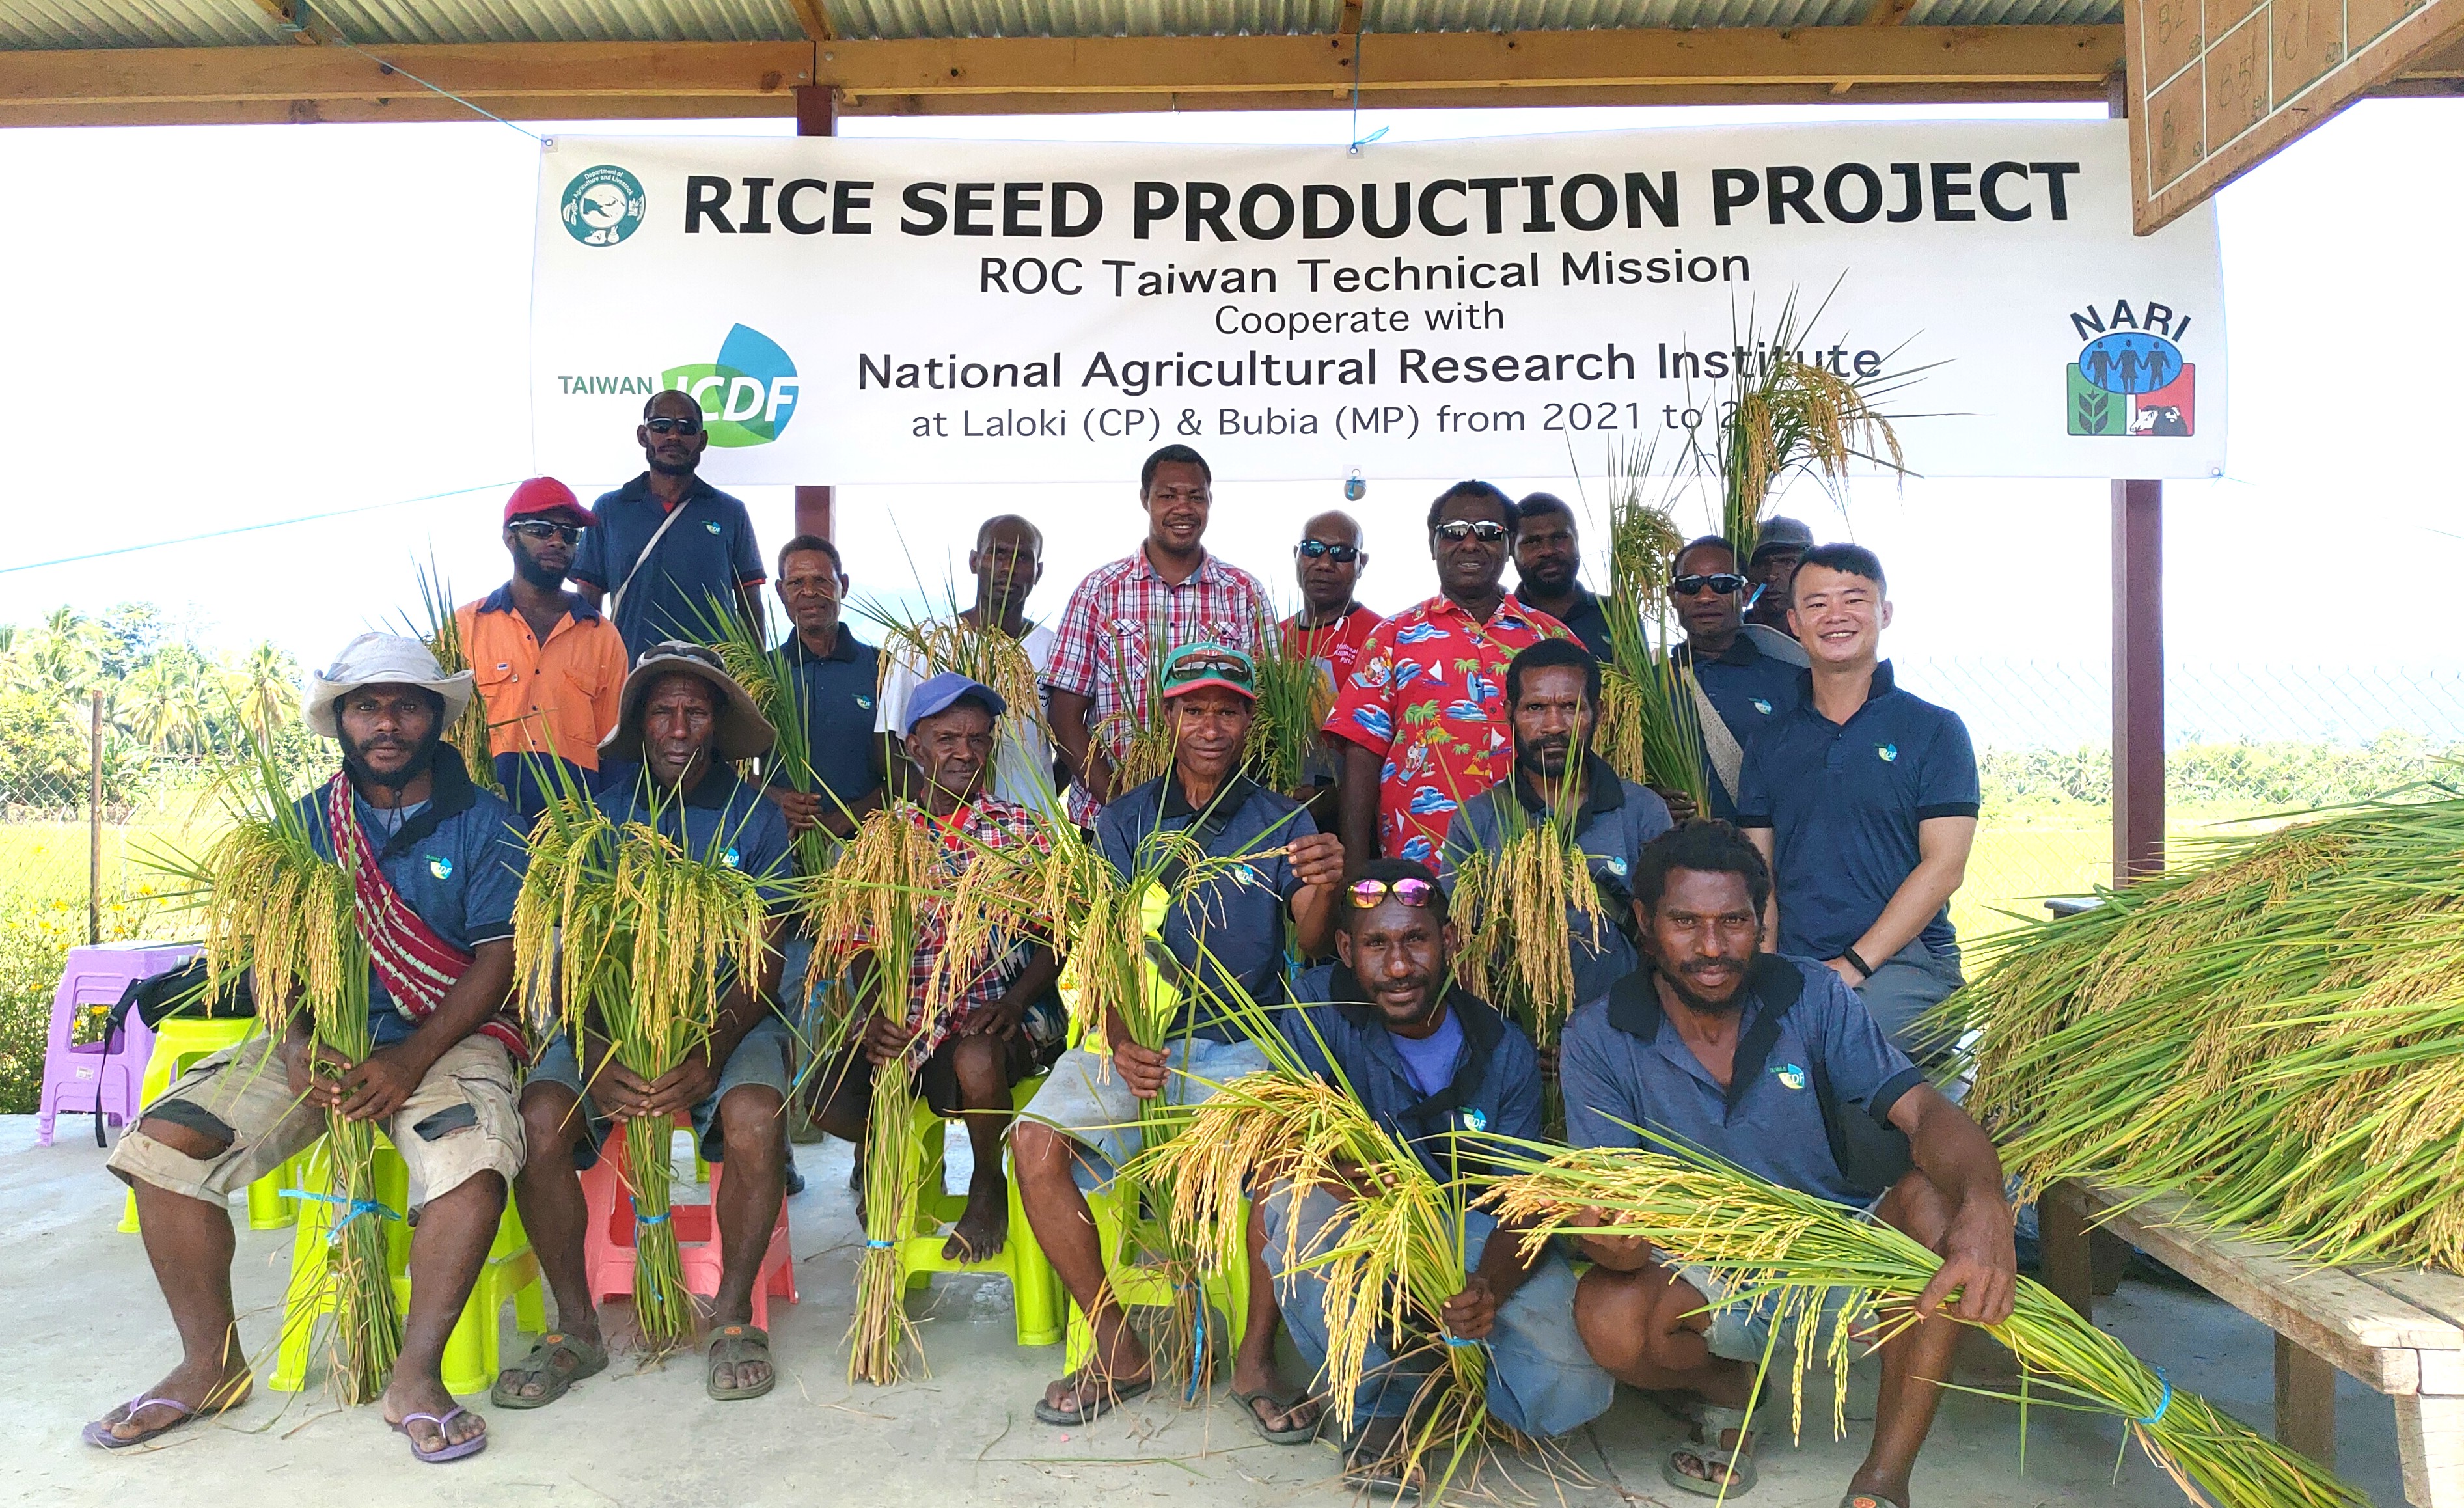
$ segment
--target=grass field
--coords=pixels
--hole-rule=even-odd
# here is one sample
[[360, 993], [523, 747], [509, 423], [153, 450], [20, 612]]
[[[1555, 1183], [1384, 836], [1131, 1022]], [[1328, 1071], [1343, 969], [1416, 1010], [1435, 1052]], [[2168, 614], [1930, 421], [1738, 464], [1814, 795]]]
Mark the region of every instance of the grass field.
[[[2048, 897], [2085, 896], [2111, 879], [2111, 817], [2109, 809], [2072, 803], [2046, 803], [1985, 812], [1964, 885], [1952, 902], [1952, 920], [1961, 939], [1971, 941], [2014, 924], [2014, 917], [2038, 921], [2048, 917], [2041, 902]], [[2202, 840], [2254, 831], [2282, 820], [2277, 814], [2253, 802], [2183, 806], [2167, 811], [2168, 854], [2177, 859], [2189, 855]]]

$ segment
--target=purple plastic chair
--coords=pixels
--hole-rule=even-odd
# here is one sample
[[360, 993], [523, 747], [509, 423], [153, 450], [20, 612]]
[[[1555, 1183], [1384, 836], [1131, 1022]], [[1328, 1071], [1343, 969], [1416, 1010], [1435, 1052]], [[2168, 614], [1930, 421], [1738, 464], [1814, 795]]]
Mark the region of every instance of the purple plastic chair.
[[132, 1010], [117, 1041], [76, 1042], [77, 1017], [104, 1011], [119, 1001], [128, 983], [177, 968], [200, 950], [195, 943], [123, 942], [73, 948], [55, 996], [39, 1105], [38, 1143], [51, 1145], [57, 1115], [99, 1112], [117, 1126], [133, 1123], [141, 1107], [141, 1086], [153, 1046], [153, 1032]]

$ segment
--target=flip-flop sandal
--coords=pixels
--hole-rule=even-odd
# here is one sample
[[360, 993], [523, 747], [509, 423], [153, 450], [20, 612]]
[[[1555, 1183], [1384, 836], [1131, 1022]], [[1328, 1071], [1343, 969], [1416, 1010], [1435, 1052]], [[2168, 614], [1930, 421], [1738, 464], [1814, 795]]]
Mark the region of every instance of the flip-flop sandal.
[[[90, 1421], [80, 1434], [87, 1444], [107, 1451], [119, 1451], [144, 1444], [193, 1422], [216, 1416], [244, 1405], [253, 1391], [253, 1382], [231, 1398], [193, 1408], [177, 1399], [144, 1396], [133, 1399], [117, 1411], [120, 1417]], [[177, 1410], [176, 1417], [136, 1435], [122, 1438], [113, 1433], [113, 1425], [134, 1418], [141, 1411], [150, 1408], [169, 1408]]]
[[[502, 1374], [490, 1391], [491, 1403], [499, 1408], [525, 1409], [541, 1408], [564, 1396], [574, 1383], [603, 1372], [610, 1363], [605, 1347], [577, 1340], [560, 1331], [542, 1335], [528, 1354], [505, 1370], [517, 1379], [511, 1391]], [[544, 1390], [537, 1397], [524, 1396], [518, 1389], [534, 1380], [544, 1384]], [[560, 1352], [572, 1360], [569, 1367], [556, 1364]]]
[[1242, 1408], [1253, 1429], [1268, 1443], [1278, 1445], [1298, 1445], [1311, 1442], [1317, 1437], [1325, 1416], [1323, 1407], [1307, 1427], [1294, 1426], [1280, 1430], [1269, 1430], [1256, 1407], [1257, 1402], [1265, 1401], [1277, 1412], [1288, 1418], [1295, 1409], [1314, 1401], [1308, 1397], [1287, 1397], [1265, 1390], [1244, 1393], [1235, 1389], [1231, 1395], [1235, 1403]]
[[717, 1367], [756, 1361], [771, 1364], [767, 1332], [748, 1324], [731, 1324], [719, 1327], [711, 1335], [706, 1389], [713, 1400], [733, 1401], [761, 1397], [774, 1388], [778, 1375], [775, 1364], [770, 1365], [770, 1377], [753, 1386], [722, 1386], [715, 1381]]
[[449, 1441], [432, 1449], [423, 1449], [410, 1434], [410, 1425], [421, 1420], [430, 1423], [444, 1439], [450, 1422], [470, 1412], [465, 1408], [453, 1407], [441, 1415], [424, 1412], [407, 1414], [402, 1421], [388, 1421], [392, 1430], [405, 1435], [416, 1459], [424, 1464], [442, 1464], [478, 1454], [488, 1447], [488, 1435], [485, 1431], [459, 1442]]
[[[1749, 1442], [1749, 1420], [1745, 1410], [1707, 1406], [1703, 1407], [1698, 1426], [1700, 1443], [1671, 1450], [1661, 1462], [1661, 1475], [1667, 1484], [1685, 1493], [1704, 1497], [1734, 1498], [1751, 1491], [1759, 1478]], [[1681, 1458], [1695, 1461], [1706, 1470], [1702, 1476], [1685, 1473], [1678, 1464]], [[1723, 1433], [1736, 1430], [1740, 1443], [1736, 1449], [1721, 1448], [1717, 1443]]]
[[1091, 1399], [1083, 1395], [1084, 1382], [1073, 1386], [1071, 1402], [1077, 1407], [1067, 1408], [1055, 1406], [1047, 1398], [1040, 1399], [1034, 1408], [1035, 1417], [1045, 1424], [1063, 1427], [1074, 1427], [1089, 1423], [1113, 1409], [1144, 1396], [1153, 1389], [1153, 1378], [1117, 1382]]
[[1852, 1490], [1841, 1498], [1840, 1508], [1906, 1508], [1906, 1505], [1876, 1493]]

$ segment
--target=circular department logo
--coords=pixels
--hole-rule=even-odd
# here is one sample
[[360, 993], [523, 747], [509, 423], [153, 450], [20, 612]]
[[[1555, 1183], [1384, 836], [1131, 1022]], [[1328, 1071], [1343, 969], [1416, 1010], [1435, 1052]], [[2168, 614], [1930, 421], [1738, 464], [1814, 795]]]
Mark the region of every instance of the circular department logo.
[[561, 196], [560, 215], [564, 228], [577, 241], [589, 246], [612, 246], [625, 240], [640, 227], [646, 211], [646, 193], [640, 181], [627, 169], [611, 165], [597, 165], [584, 169], [568, 183]]

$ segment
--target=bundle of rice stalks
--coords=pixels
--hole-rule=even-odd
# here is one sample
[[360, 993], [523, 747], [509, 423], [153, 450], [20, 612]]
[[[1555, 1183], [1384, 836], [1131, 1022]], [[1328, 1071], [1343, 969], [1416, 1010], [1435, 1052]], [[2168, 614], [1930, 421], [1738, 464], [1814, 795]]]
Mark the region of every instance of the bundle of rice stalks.
[[[423, 622], [404, 617], [404, 632], [424, 641], [443, 673], [450, 676], [472, 669], [463, 645], [452, 588], [432, 558], [415, 566]], [[460, 751], [474, 784], [500, 796], [503, 792], [495, 778], [485, 699], [473, 695], [462, 718], [444, 733], [444, 741]]]
[[1114, 772], [1111, 795], [1116, 796], [1170, 772], [1176, 741], [1168, 718], [1168, 704], [1161, 694], [1163, 664], [1172, 648], [1168, 620], [1159, 614], [1146, 625], [1142, 668], [1131, 664], [1132, 651], [1124, 635], [1116, 634], [1103, 651], [1124, 699], [1089, 733], [1092, 745], [1105, 750]]
[[[716, 652], [728, 675], [743, 687], [777, 733], [771, 751], [760, 759], [762, 781], [808, 794], [823, 788], [811, 764], [809, 728], [803, 683], [783, 651], [766, 644], [760, 630], [742, 614], [712, 597], [704, 613], [704, 641]], [[793, 837], [800, 873], [816, 876], [828, 866], [835, 844], [829, 832], [815, 827]]]
[[2101, 898], [2101, 905], [2070, 918], [2000, 934], [1979, 949], [1988, 965], [1923, 1026], [1947, 1037], [1972, 1031], [1964, 1065], [1976, 1081], [1968, 1104], [1993, 1131], [2029, 1192], [2069, 1176], [2188, 1197], [2202, 1214], [2332, 1265], [2390, 1261], [2464, 1268], [2464, 801], [2451, 796], [2416, 803], [2370, 803], [2265, 833], [2211, 843], [2195, 861]]
[[1288, 795], [1301, 790], [1307, 780], [1307, 764], [1319, 745], [1321, 729], [1334, 700], [1332, 684], [1315, 659], [1299, 654], [1276, 622], [1261, 620], [1254, 657], [1258, 701], [1244, 757], [1251, 777], [1268, 788]]
[[1552, 1047], [1576, 1006], [1573, 952], [1577, 938], [1606, 940], [1616, 923], [1603, 907], [1586, 855], [1573, 835], [1580, 806], [1563, 801], [1548, 817], [1536, 820], [1502, 787], [1490, 799], [1499, 816], [1500, 848], [1464, 854], [1455, 865], [1451, 916], [1463, 941], [1456, 956], [1456, 978], [1467, 988], [1521, 1022], [1543, 1049]]
[[[537, 1023], [559, 1021], [577, 1044], [605, 1042], [625, 1069], [648, 1081], [670, 1072], [713, 1036], [733, 981], [757, 978], [767, 947], [767, 908], [754, 879], [724, 861], [725, 834], [698, 854], [648, 823], [615, 824], [586, 799], [569, 792], [551, 801], [532, 833], [532, 859], [515, 908], [516, 982], [523, 1010]], [[636, 1215], [634, 1302], [645, 1341], [660, 1355], [691, 1342], [695, 1314], [684, 1282], [671, 1212], [671, 1121], [637, 1118], [625, 1122], [627, 1177]]]
[[1677, 662], [1672, 652], [1679, 636], [1670, 617], [1667, 584], [1684, 537], [1673, 519], [1673, 492], [1655, 503], [1644, 499], [1654, 447], [1640, 442], [1611, 452], [1608, 472], [1612, 493], [1609, 604], [1605, 610], [1614, 654], [1604, 669], [1595, 747], [1620, 777], [1657, 789], [1688, 794], [1700, 809], [1707, 807], [1708, 793], [1702, 762], [1698, 701], [1690, 669]]
[[[1835, 1375], [1834, 1430], [1844, 1433], [1845, 1377], [1859, 1322], [1871, 1318], [1877, 1345], [1919, 1322], [1912, 1306], [1940, 1268], [1940, 1258], [1905, 1234], [1809, 1195], [1779, 1187], [1701, 1153], [1662, 1141], [1655, 1150], [1566, 1150], [1490, 1140], [1505, 1151], [1499, 1161], [1513, 1171], [1488, 1196], [1503, 1219], [1519, 1221], [1536, 1242], [1555, 1233], [1642, 1235], [1670, 1262], [1708, 1267], [1730, 1291], [1723, 1304], [1769, 1307], [1774, 1316], [1772, 1352], [1793, 1323], [1796, 1346], [1787, 1364], [1796, 1396], [1792, 1427], [1801, 1430], [1802, 1386], [1826, 1310], [1837, 1310], [1822, 1347]], [[2192, 1393], [2176, 1388], [2035, 1281], [2021, 1277], [2012, 1317], [1986, 1329], [2014, 1353], [2022, 1370], [2021, 1406], [2068, 1408], [2115, 1414], [2149, 1458], [2201, 1508], [2360, 1508], [2368, 1498], [2322, 1469], [2243, 1426]], [[1755, 1388], [1760, 1394], [1775, 1358], [1767, 1352]]]
[[925, 676], [946, 673], [961, 674], [992, 689], [1008, 706], [1004, 717], [1041, 735], [1046, 746], [1050, 745], [1050, 730], [1044, 712], [1043, 691], [1038, 674], [1023, 644], [998, 628], [968, 623], [956, 610], [938, 618], [914, 617], [883, 606], [869, 606], [866, 613], [884, 627], [885, 650], [915, 663]]
[[[204, 942], [215, 991], [226, 995], [252, 969], [255, 1000], [264, 1030], [278, 1040], [304, 1017], [310, 1041], [355, 1066], [372, 1053], [369, 952], [357, 924], [352, 878], [339, 864], [317, 854], [302, 815], [289, 798], [274, 750], [260, 739], [252, 741], [253, 765], [217, 783], [230, 807], [231, 825], [197, 859], [160, 854], [149, 861], [183, 881], [203, 912]], [[383, 1222], [402, 1217], [376, 1199], [373, 1122], [345, 1120], [338, 1110], [328, 1112], [329, 1189], [314, 1196], [335, 1207], [326, 1279], [332, 1298], [332, 1383], [345, 1405], [371, 1402], [384, 1392], [403, 1339]], [[319, 1058], [319, 1076], [339, 1077], [341, 1071]]]

